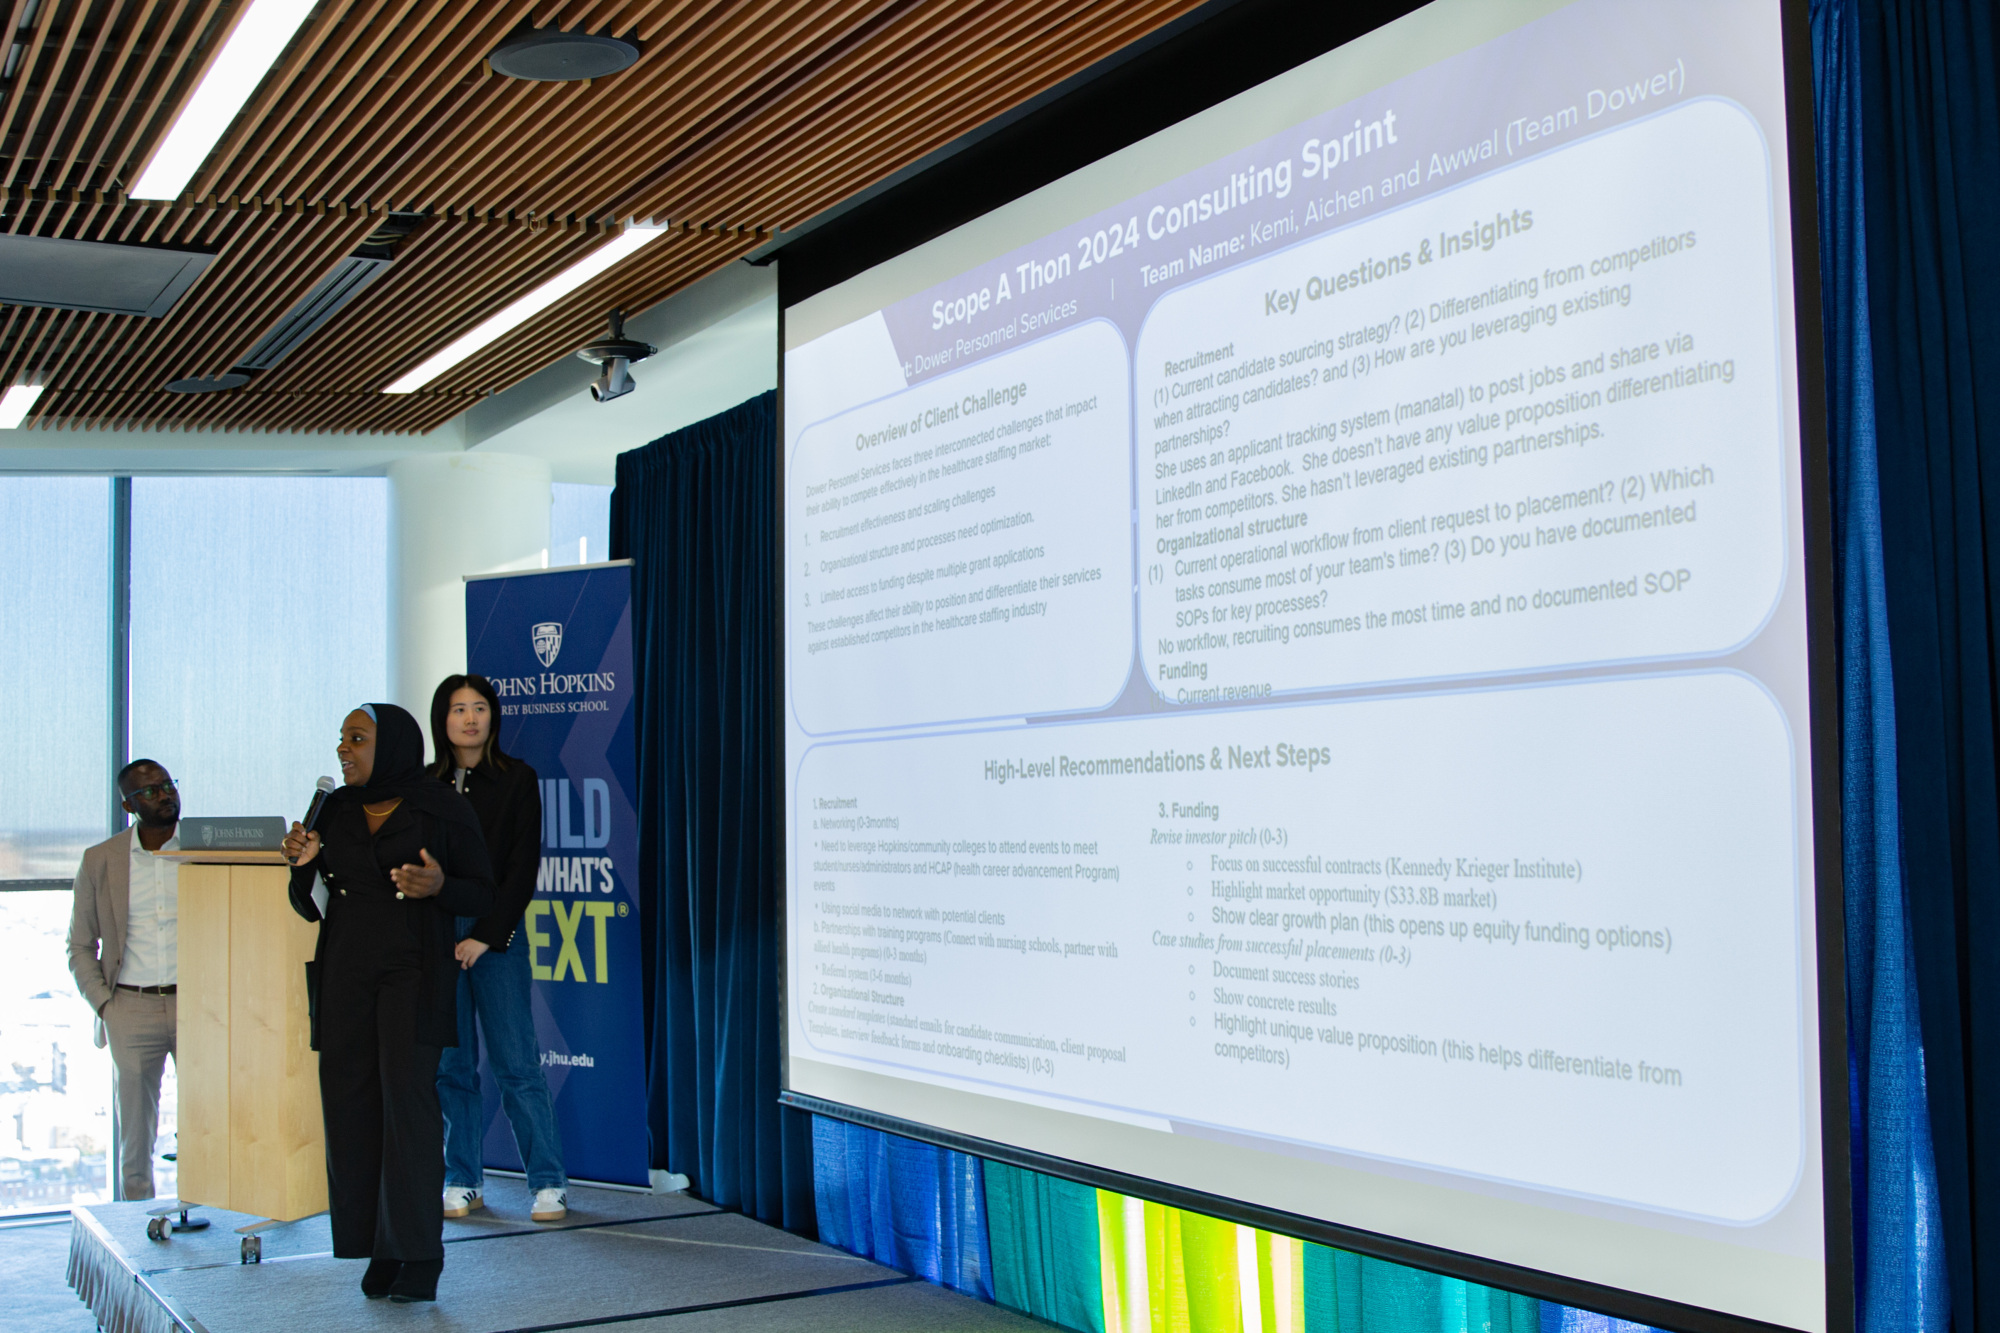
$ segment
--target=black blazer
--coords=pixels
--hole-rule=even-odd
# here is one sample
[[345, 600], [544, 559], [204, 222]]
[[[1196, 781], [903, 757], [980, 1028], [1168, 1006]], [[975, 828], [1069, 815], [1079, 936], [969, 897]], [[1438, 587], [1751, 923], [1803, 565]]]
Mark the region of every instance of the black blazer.
[[[484, 762], [464, 774], [463, 794], [478, 815], [497, 884], [491, 909], [477, 921], [468, 934], [494, 950], [506, 950], [537, 888], [542, 849], [542, 814], [541, 791], [535, 770], [521, 759], [509, 756], [504, 770]], [[447, 785], [456, 785], [456, 769], [443, 775]]]
[[[414, 838], [405, 835], [396, 840], [425, 848], [444, 870], [445, 878], [437, 896], [408, 901], [408, 909], [416, 915], [420, 936], [422, 989], [416, 1029], [419, 1042], [441, 1047], [457, 1046], [456, 1002], [459, 967], [454, 955], [457, 916], [476, 916], [491, 908], [494, 889], [486, 847], [478, 828], [430, 814], [405, 803], [382, 828], [385, 836], [404, 819], [415, 821]], [[292, 868], [289, 896], [295, 911], [307, 921], [324, 921], [311, 897], [315, 877], [325, 870], [336, 882], [342, 875], [332, 856], [351, 855], [358, 845], [373, 848], [359, 802], [331, 805], [321, 819], [322, 851], [312, 862]], [[316, 982], [326, 943], [326, 927], [322, 925], [311, 975]], [[356, 871], [371, 877], [387, 874], [369, 866]], [[319, 1049], [315, 1020], [311, 1048]]]

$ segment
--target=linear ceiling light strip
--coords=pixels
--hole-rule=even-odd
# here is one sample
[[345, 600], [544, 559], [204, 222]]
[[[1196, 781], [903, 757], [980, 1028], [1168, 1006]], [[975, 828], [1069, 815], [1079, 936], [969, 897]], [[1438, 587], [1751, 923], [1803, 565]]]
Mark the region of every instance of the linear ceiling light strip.
[[[510, 340], [505, 350], [482, 363], [482, 377], [496, 383], [512, 383], [566, 356], [593, 326], [601, 326], [602, 310], [572, 309], [565, 320], [539, 322], [531, 332]], [[691, 275], [712, 271], [718, 262], [749, 252], [755, 243], [731, 238], [651, 253], [620, 275], [621, 286], [639, 294], [634, 303], [643, 307], [685, 284]]]
[[251, 0], [132, 188], [133, 198], [168, 200], [178, 198], [313, 9], [315, 0]]
[[386, 386], [384, 393], [405, 394], [416, 391], [664, 234], [666, 228], [633, 225], [607, 244], [509, 304]]
[[44, 390], [40, 385], [16, 384], [7, 389], [0, 397], [0, 429], [14, 429], [20, 427]]

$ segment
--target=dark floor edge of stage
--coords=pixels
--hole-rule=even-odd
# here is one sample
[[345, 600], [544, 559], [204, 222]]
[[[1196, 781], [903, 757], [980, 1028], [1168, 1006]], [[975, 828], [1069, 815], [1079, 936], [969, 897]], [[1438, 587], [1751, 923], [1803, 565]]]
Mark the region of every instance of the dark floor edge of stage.
[[1045, 1324], [683, 1195], [648, 1195], [571, 1186], [569, 1218], [547, 1226], [528, 1221], [530, 1194], [520, 1182], [489, 1178], [485, 1210], [446, 1223], [446, 1267], [435, 1306], [364, 1300], [358, 1289], [363, 1263], [333, 1259], [324, 1215], [263, 1232], [263, 1262], [241, 1263], [239, 1228], [263, 1220], [208, 1207], [193, 1210], [211, 1226], [158, 1241], [147, 1238], [154, 1201], [79, 1205], [73, 1211], [67, 1279], [106, 1333], [249, 1333], [271, 1327], [274, 1310], [283, 1309], [285, 1322], [359, 1330], [424, 1328], [442, 1333], [548, 1333], [589, 1328], [686, 1333], [738, 1330], [772, 1333], [950, 1330], [978, 1333], [1048, 1328]]

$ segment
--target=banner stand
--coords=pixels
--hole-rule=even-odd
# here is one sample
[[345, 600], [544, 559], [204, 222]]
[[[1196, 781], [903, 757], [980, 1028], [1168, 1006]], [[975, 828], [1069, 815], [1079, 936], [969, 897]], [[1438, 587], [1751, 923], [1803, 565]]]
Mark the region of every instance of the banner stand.
[[[637, 891], [636, 765], [629, 560], [552, 569], [466, 576], [467, 671], [490, 679], [500, 700], [502, 749], [533, 767], [541, 783], [542, 857], [536, 892], [522, 920], [534, 978], [531, 996], [538, 1051], [554, 1104], [569, 1179], [646, 1192], [663, 1192], [653, 1169], [646, 1121], [639, 899]], [[483, 1162], [490, 1171], [521, 1172], [524, 1166], [482, 1050]]]

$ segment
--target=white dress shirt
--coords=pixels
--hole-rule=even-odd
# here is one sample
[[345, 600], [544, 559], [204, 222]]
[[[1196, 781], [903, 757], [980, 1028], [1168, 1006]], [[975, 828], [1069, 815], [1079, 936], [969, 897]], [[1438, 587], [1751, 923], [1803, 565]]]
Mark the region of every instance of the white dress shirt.
[[[157, 856], [143, 848], [135, 825], [131, 836], [127, 932], [123, 960], [116, 983], [131, 986], [177, 985], [177, 909], [178, 863]], [[159, 850], [180, 850], [178, 830]]]

